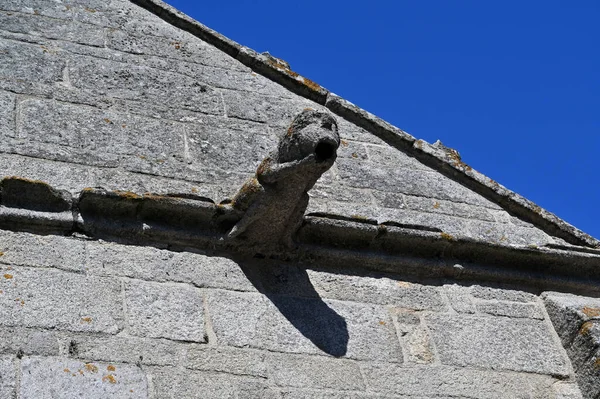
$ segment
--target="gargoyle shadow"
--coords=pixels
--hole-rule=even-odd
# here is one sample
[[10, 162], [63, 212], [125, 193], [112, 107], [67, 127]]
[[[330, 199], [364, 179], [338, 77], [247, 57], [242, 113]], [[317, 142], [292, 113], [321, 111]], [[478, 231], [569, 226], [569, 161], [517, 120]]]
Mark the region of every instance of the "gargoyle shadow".
[[235, 260], [246, 276], [256, 289], [267, 297], [277, 308], [280, 312], [296, 329], [322, 351], [337, 358], [346, 355], [349, 336], [346, 320], [328, 306], [320, 297], [311, 283], [307, 273], [303, 268], [289, 264], [273, 263], [263, 260], [259, 262]]

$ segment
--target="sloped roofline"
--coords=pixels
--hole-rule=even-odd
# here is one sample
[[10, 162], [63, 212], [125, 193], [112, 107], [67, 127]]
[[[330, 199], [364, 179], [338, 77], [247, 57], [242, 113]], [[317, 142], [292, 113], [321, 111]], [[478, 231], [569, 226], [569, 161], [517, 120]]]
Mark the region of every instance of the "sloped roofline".
[[236, 59], [256, 72], [281, 85], [293, 92], [324, 106], [334, 113], [368, 131], [392, 146], [414, 157], [426, 165], [503, 207], [506, 211], [532, 224], [553, 236], [563, 239], [570, 244], [595, 248], [600, 248], [600, 241], [580, 230], [529, 200], [503, 186], [464, 163], [456, 153], [443, 150], [411, 135], [329, 91], [325, 88], [293, 71], [286, 65], [269, 56], [261, 54], [232, 40], [209, 28], [171, 6], [160, 0], [129, 0], [133, 3], [151, 12], [170, 24], [191, 34], [212, 45]]

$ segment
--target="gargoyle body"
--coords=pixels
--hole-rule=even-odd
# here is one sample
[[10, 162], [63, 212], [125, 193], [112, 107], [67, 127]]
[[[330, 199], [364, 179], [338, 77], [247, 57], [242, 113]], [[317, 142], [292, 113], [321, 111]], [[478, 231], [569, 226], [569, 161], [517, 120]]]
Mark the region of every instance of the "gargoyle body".
[[264, 159], [257, 169], [255, 176], [247, 181], [229, 203], [225, 205], [225, 213], [236, 216], [239, 220], [228, 233], [227, 238], [230, 242], [236, 242], [253, 248], [274, 249], [289, 249], [293, 247], [293, 236], [300, 226], [309, 200], [308, 192], [314, 185], [320, 176], [333, 165], [340, 142], [335, 119], [327, 113], [307, 109], [296, 116], [286, 132], [280, 139], [277, 149]]

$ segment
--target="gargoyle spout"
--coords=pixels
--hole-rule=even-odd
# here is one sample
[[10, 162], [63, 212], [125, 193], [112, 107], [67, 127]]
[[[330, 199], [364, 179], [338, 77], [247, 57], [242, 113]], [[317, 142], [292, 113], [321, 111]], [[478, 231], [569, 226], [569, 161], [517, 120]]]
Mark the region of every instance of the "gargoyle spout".
[[328, 113], [307, 109], [296, 116], [285, 133], [281, 136], [277, 149], [264, 159], [257, 169], [255, 176], [247, 181], [229, 203], [222, 205], [223, 214], [222, 220], [237, 220], [227, 235], [227, 239], [233, 244], [263, 250], [284, 250], [293, 248], [293, 238], [300, 225], [309, 200], [307, 192], [312, 188], [321, 175], [332, 166], [336, 158], [340, 141], [336, 120]]

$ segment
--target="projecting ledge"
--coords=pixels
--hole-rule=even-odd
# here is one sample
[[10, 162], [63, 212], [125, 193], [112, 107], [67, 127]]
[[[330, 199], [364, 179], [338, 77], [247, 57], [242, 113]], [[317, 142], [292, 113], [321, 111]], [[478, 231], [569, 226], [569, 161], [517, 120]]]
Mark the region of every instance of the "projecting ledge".
[[[366, 268], [428, 278], [519, 284], [540, 292], [548, 290], [563, 291], [595, 296], [600, 295], [600, 251], [575, 246], [555, 247], [511, 246], [451, 236], [437, 229], [391, 222], [380, 224], [373, 220], [329, 214], [314, 214], [305, 216], [296, 238], [295, 247], [289, 250], [271, 253], [257, 253], [256, 248], [232, 245], [225, 237], [231, 226], [224, 226], [220, 221], [223, 207], [206, 198], [190, 195], [163, 195], [108, 191], [101, 189], [86, 189], [73, 198], [42, 183], [15, 178], [5, 178], [0, 184], [4, 189], [0, 197], [0, 228], [44, 234], [83, 234], [93, 239], [113, 240], [134, 245], [146, 245], [178, 251], [193, 249], [237, 253], [247, 256], [316, 262], [324, 266]], [[9, 187], [18, 187], [23, 197], [31, 200], [19, 200]]]

